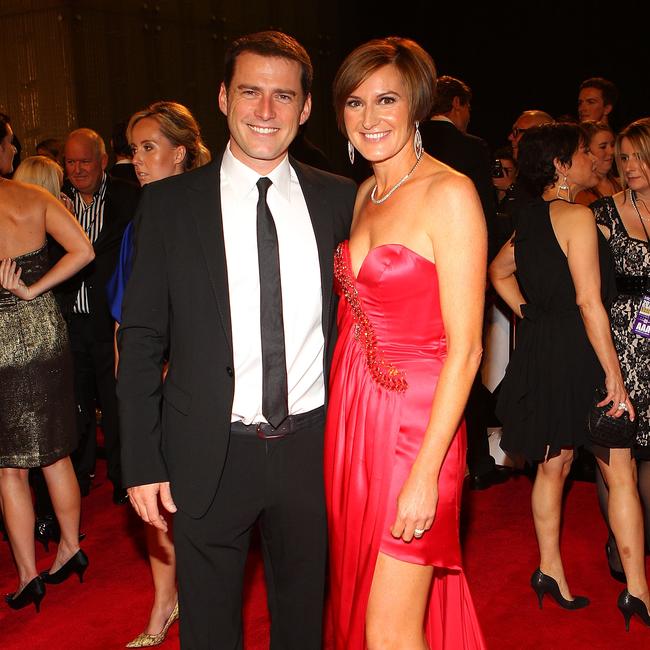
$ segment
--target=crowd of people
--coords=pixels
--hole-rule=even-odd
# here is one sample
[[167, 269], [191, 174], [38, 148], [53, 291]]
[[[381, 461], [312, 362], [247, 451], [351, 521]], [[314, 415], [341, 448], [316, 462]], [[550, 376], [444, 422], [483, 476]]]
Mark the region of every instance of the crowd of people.
[[[218, 154], [209, 152], [190, 109], [173, 101], [156, 101], [116, 126], [110, 141], [116, 160], [110, 169], [105, 141], [91, 128], [76, 128], [62, 141], [50, 137], [13, 170], [16, 151], [9, 117], [0, 112], [0, 505], [19, 580], [5, 602], [12, 609], [41, 605], [48, 586], [85, 573], [92, 563], [81, 548], [80, 511], [95, 474], [99, 415], [115, 506], [129, 502], [144, 522], [154, 590], [150, 619], [127, 647], [159, 646], [178, 618], [182, 648], [241, 648], [244, 569], [253, 529], [259, 530], [266, 570], [272, 648], [318, 649], [322, 643], [326, 592], [329, 631], [336, 650], [486, 647], [462, 565], [459, 530], [462, 488], [484, 489], [511, 477], [490, 455], [487, 431], [496, 409], [480, 374], [485, 309], [499, 296], [516, 320], [515, 346], [495, 403], [505, 451], [534, 467], [532, 511], [541, 559], [530, 580], [541, 608], [546, 594], [568, 611], [589, 606], [589, 598], [571, 594], [560, 549], [563, 491], [576, 451], [585, 447], [596, 458], [598, 500], [610, 533], [605, 546], [610, 574], [625, 584], [617, 603], [628, 629], [633, 616], [650, 626], [650, 595], [645, 573], [645, 552], [650, 534], [650, 118], [641, 118], [618, 132], [609, 122], [617, 100], [616, 86], [604, 78], [587, 79], [578, 89], [577, 119], [527, 108], [516, 118], [506, 144], [491, 153], [486, 141], [467, 133], [473, 92], [461, 79], [437, 75], [431, 55], [410, 39], [392, 37], [364, 42], [346, 57], [333, 80], [334, 113], [352, 165], [361, 156], [372, 174], [360, 184], [307, 164], [293, 144], [311, 113], [312, 62], [302, 45], [285, 33], [270, 31], [242, 36], [227, 49], [218, 106], [228, 122], [229, 140]], [[35, 539], [59, 544], [52, 567], [39, 575], [35, 568]]]

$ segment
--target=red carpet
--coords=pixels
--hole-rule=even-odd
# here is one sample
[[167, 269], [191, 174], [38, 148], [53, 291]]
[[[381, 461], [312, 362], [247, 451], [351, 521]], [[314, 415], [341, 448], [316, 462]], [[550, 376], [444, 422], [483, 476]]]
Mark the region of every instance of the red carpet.
[[[522, 476], [483, 492], [466, 493], [464, 544], [467, 575], [487, 642], [491, 650], [558, 649], [582, 650], [650, 649], [650, 630], [634, 618], [628, 635], [615, 601], [622, 586], [609, 577], [604, 556], [605, 527], [599, 517], [593, 484], [575, 482], [568, 496], [563, 537], [564, 557], [569, 580], [576, 593], [588, 595], [593, 603], [584, 610], [568, 613], [547, 598], [541, 612], [528, 582], [537, 560], [529, 503], [530, 483]], [[50, 586], [38, 616], [33, 607], [15, 612], [0, 602], [0, 649], [5, 650], [104, 650], [120, 648], [141, 631], [147, 619], [152, 590], [143, 548], [142, 527], [129, 508], [112, 505], [110, 485], [97, 475], [96, 486], [83, 501], [82, 529], [88, 534], [83, 546], [91, 561], [84, 584], [80, 585], [74, 576], [64, 584]], [[260, 557], [256, 554], [250, 560], [245, 615], [245, 650], [268, 649], [268, 626]], [[15, 589], [15, 577], [7, 543], [0, 543], [0, 594]], [[47, 569], [54, 556], [54, 544], [47, 554], [37, 545], [38, 570]], [[176, 624], [162, 648], [169, 650], [179, 647]]]

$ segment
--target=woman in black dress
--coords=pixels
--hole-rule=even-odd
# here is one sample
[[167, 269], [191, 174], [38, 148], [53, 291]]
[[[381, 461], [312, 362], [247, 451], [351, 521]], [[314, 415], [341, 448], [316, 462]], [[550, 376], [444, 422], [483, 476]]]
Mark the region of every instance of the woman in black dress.
[[[44, 189], [0, 178], [0, 503], [19, 578], [18, 588], [4, 599], [13, 610], [34, 603], [37, 609], [45, 593], [45, 583], [59, 583], [75, 571], [81, 578], [89, 561], [79, 546], [79, 489], [69, 456], [76, 446], [71, 359], [65, 325], [51, 291], [52, 287], [70, 277], [94, 258], [92, 246], [71, 213]], [[61, 530], [61, 537], [56, 556], [49, 572], [39, 576], [36, 571], [34, 541], [34, 513], [28, 481], [28, 470], [34, 467], [42, 467]], [[7, 117], [0, 113], [0, 174], [11, 173], [14, 148], [11, 144], [12, 131]], [[49, 270], [46, 241], [47, 233], [60, 242], [67, 253]]]
[[[503, 424], [502, 446], [507, 452], [522, 454], [531, 462], [539, 462], [532, 494], [532, 510], [540, 553], [540, 564], [530, 580], [541, 604], [547, 592], [565, 609], [578, 609], [590, 603], [584, 596], [572, 597], [564, 572], [559, 543], [563, 486], [572, 462], [574, 450], [586, 442], [586, 416], [592, 404], [596, 388], [605, 386], [607, 394], [599, 405], [611, 404], [607, 414], [618, 417], [626, 411], [635, 416], [623, 379], [611, 335], [606, 307], [615, 294], [612, 263], [606, 242], [597, 229], [590, 209], [571, 202], [577, 191], [595, 184], [595, 161], [587, 147], [583, 131], [574, 124], [550, 124], [527, 130], [519, 145], [519, 178], [534, 199], [519, 204], [514, 215], [516, 230], [512, 240], [504, 246], [490, 267], [490, 277], [496, 290], [516, 314], [523, 319], [517, 330], [516, 346], [501, 389], [497, 413]], [[627, 550], [625, 565], [628, 586], [619, 599], [619, 606], [627, 620], [636, 612], [650, 625], [647, 607], [650, 602], [644, 568], [641, 510], [634, 486], [634, 469], [630, 449], [594, 449], [600, 471], [610, 487], [610, 519], [617, 541]]]

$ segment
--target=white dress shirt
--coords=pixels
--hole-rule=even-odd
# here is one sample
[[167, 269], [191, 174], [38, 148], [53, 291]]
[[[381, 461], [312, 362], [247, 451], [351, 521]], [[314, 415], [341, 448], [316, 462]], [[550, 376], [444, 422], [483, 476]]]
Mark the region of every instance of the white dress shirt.
[[[267, 177], [273, 182], [267, 193], [267, 202], [276, 226], [279, 250], [288, 387], [289, 415], [304, 413], [323, 405], [325, 393], [323, 371], [324, 338], [322, 327], [322, 293], [317, 245], [309, 213], [296, 173], [286, 156]], [[266, 421], [262, 414], [262, 372], [260, 314], [260, 288], [258, 264], [256, 212], [259, 195], [256, 184], [261, 176], [234, 157], [228, 145], [221, 164], [221, 202], [227, 267], [234, 355], [235, 387], [231, 421], [242, 421], [246, 424]]]

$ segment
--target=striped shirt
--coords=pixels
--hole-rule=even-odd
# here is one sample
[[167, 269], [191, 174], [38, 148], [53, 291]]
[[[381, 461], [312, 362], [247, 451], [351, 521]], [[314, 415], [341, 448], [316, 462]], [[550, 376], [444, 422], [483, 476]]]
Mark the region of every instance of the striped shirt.
[[[107, 176], [104, 172], [99, 189], [94, 193], [92, 203], [86, 204], [82, 197], [80, 192], [73, 187], [72, 189], [74, 208], [74, 213], [81, 226], [92, 244], [96, 242], [103, 227], [105, 196], [107, 184]], [[81, 286], [78, 292], [73, 309], [73, 313], [87, 314], [91, 314], [91, 306], [89, 301], [88, 292], [85, 282], [82, 282]]]

